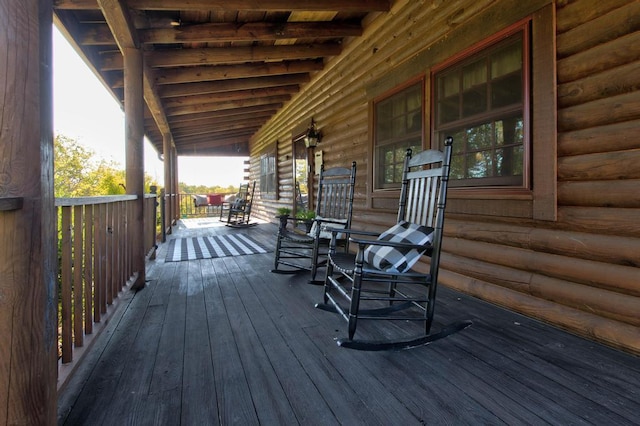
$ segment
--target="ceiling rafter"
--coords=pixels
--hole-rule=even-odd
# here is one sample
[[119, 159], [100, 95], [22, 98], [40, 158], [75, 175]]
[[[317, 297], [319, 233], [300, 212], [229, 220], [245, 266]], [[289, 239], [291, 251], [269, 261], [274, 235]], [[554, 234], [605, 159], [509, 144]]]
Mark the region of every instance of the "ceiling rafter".
[[140, 48], [143, 52], [144, 68], [145, 134], [160, 153], [163, 148], [163, 136], [170, 134], [179, 155], [202, 153], [226, 155], [248, 155], [249, 139], [320, 71], [329, 59], [343, 54], [343, 42], [363, 35], [363, 23], [370, 22], [372, 17], [390, 10], [390, 0], [53, 0], [56, 25], [64, 27], [62, 31], [82, 53], [83, 57], [120, 103], [124, 103], [124, 60], [121, 52], [126, 48]]
[[262, 0], [258, 3], [254, 0], [191, 0], [187, 1], [175, 0], [128, 0], [127, 3], [130, 8], [134, 9], [157, 10], [212, 10], [216, 9], [231, 10], [289, 11], [295, 10], [306, 11], [338, 11], [342, 10], [350, 12], [384, 12], [390, 9], [390, 0], [298, 0], [294, 2], [286, 0]]
[[[338, 56], [342, 50], [341, 44], [336, 43], [326, 44], [293, 45], [281, 46], [241, 46], [186, 49], [174, 49], [149, 51], [145, 52], [145, 62], [149, 67], [157, 68], [214, 65], [253, 62], [263, 62], [302, 59], [320, 58], [327, 56]], [[100, 69], [104, 71], [122, 70], [124, 66], [122, 55], [116, 51], [101, 54], [102, 61]]]
[[162, 98], [168, 98], [186, 96], [194, 96], [204, 94], [212, 94], [238, 90], [247, 90], [261, 88], [275, 87], [294, 84], [300, 85], [308, 82], [311, 79], [307, 73], [241, 78], [231, 78], [224, 80], [219, 80], [198, 82], [173, 85], [164, 85], [158, 87], [159, 93]]
[[[128, 11], [122, 8], [122, 3], [118, 0], [97, 0], [99, 5], [111, 31], [118, 37], [116, 41], [121, 52], [127, 48], [139, 48], [140, 43], [137, 37], [137, 33], [131, 21]], [[158, 129], [164, 134], [170, 134], [170, 128], [164, 112], [160, 98], [155, 91], [155, 87], [154, 80], [148, 67], [144, 67], [143, 74], [144, 95], [147, 105], [153, 116]]]
[[324, 22], [294, 22], [288, 23], [250, 22], [245, 24], [222, 23], [211, 23], [182, 26], [171, 28], [149, 29], [139, 31], [141, 43], [165, 44], [180, 43], [208, 42], [213, 41], [220, 42], [259, 41], [289, 39], [313, 39], [349, 37], [362, 35], [362, 28], [359, 24]]

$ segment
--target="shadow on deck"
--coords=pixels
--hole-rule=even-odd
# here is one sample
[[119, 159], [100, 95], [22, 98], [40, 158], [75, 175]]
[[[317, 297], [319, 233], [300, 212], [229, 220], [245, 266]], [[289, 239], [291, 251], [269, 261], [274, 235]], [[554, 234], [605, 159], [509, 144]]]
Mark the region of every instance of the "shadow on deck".
[[202, 227], [180, 228], [169, 238], [236, 233], [248, 234], [271, 249], [270, 253], [165, 263], [167, 244], [160, 245], [157, 259], [148, 265], [148, 286], [138, 293], [126, 292], [122, 305], [59, 398], [59, 424], [78, 425], [240, 425], [413, 424], [637, 424], [640, 420], [640, 365], [639, 358], [580, 338], [544, 324], [442, 287], [436, 307], [436, 326], [461, 319], [472, 319], [472, 327], [427, 346], [400, 352], [360, 352], [337, 347], [334, 339], [346, 336], [346, 324], [338, 316], [313, 308], [321, 298], [321, 288], [306, 284], [306, 273], [291, 276], [271, 274], [276, 225], [264, 224], [245, 229], [230, 229], [205, 218]]

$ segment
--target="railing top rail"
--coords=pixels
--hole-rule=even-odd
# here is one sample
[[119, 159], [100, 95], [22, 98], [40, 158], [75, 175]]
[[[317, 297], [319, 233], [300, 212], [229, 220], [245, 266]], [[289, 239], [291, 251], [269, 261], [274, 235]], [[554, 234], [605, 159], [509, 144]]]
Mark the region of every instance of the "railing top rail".
[[136, 200], [139, 197], [135, 195], [115, 195], [111, 196], [97, 196], [83, 197], [61, 198], [55, 198], [55, 206], [59, 207], [66, 206], [89, 205], [112, 203], [116, 202]]
[[7, 211], [18, 210], [22, 208], [23, 204], [23, 197], [0, 197], [0, 211]]

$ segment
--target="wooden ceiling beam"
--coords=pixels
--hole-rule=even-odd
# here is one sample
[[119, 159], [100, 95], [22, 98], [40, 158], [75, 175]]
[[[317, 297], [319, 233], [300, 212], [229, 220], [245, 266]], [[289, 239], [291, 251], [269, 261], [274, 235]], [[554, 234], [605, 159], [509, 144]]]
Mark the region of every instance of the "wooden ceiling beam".
[[212, 134], [217, 134], [230, 131], [240, 131], [245, 132], [249, 129], [261, 127], [265, 121], [254, 121], [251, 126], [247, 126], [247, 121], [239, 123], [230, 123], [211, 126], [212, 125], [204, 126], [200, 126], [191, 128], [173, 129], [173, 137], [177, 138], [201, 135]]
[[[147, 44], [174, 44], [204, 42], [237, 42], [268, 41], [292, 39], [317, 39], [349, 37], [362, 35], [362, 28], [360, 24], [333, 22], [299, 22], [285, 23], [263, 22], [252, 22], [243, 24], [227, 23], [209, 23], [170, 28], [147, 29], [137, 30], [141, 42]], [[83, 26], [78, 37], [81, 45], [109, 45], [116, 44], [107, 24], [93, 23], [95, 24]]]
[[77, 36], [78, 43], [84, 46], [114, 46], [118, 44], [106, 23], [95, 23], [91, 25], [79, 25]]
[[189, 83], [230, 79], [291, 74], [307, 73], [322, 70], [324, 66], [322, 62], [311, 60], [304, 61], [293, 61], [289, 62], [233, 65], [205, 66], [180, 68], [174, 69], [162, 69], [156, 71], [156, 83], [160, 85], [168, 84]]
[[213, 148], [208, 145], [198, 146], [190, 146], [186, 148], [182, 148], [178, 149], [178, 156], [222, 156], [226, 157], [233, 156], [249, 156], [249, 138], [238, 138], [236, 143], [225, 143], [217, 145]]
[[247, 99], [251, 99], [265, 97], [283, 95], [289, 95], [297, 93], [301, 88], [297, 85], [289, 85], [270, 88], [243, 90], [217, 93], [214, 98], [209, 94], [171, 98], [163, 100], [165, 108], [170, 108], [190, 105], [203, 104], [209, 102], [213, 99], [217, 102], [222, 102]]
[[250, 133], [246, 132], [244, 133], [224, 134], [204, 136], [186, 137], [179, 139], [176, 145], [185, 148], [197, 146], [218, 146], [248, 141], [251, 136], [257, 129]]
[[149, 44], [161, 44], [211, 42], [258, 41], [292, 39], [313, 39], [349, 37], [362, 35], [362, 28], [360, 24], [337, 22], [249, 22], [247, 23], [211, 23], [197, 24], [180, 27], [170, 28], [147, 29], [138, 31], [142, 43]]
[[[338, 56], [342, 50], [342, 46], [336, 42], [327, 44], [320, 44], [273, 46], [226, 47], [208, 48], [182, 49], [164, 49], [145, 52], [145, 64], [154, 68], [208, 65], [233, 64], [251, 62], [276, 61], [319, 58], [329, 56]], [[117, 51], [104, 53], [100, 55], [101, 63], [99, 68], [103, 71], [123, 70], [123, 56]]]
[[159, 94], [162, 98], [166, 98], [206, 94], [221, 93], [229, 91], [242, 90], [249, 90], [259, 88], [277, 87], [282, 85], [301, 84], [309, 82], [310, 78], [309, 74], [304, 74], [290, 74], [248, 78], [221, 80], [212, 81], [158, 86]]
[[178, 151], [196, 150], [200, 151], [204, 149], [219, 148], [228, 146], [232, 146], [247, 143], [251, 137], [247, 136], [235, 136], [233, 137], [221, 138], [214, 140], [210, 138], [205, 138], [205, 139], [192, 142], [186, 142], [182, 144], [177, 144]]
[[288, 101], [292, 96], [286, 95], [281, 95], [279, 96], [275, 96], [260, 98], [239, 100], [223, 102], [213, 102], [204, 104], [190, 105], [165, 109], [166, 115], [170, 117], [178, 115], [184, 115], [210, 111], [217, 111], [227, 109], [232, 109], [255, 106], [264, 104], [283, 103]]
[[265, 112], [261, 113], [251, 113], [239, 114], [231, 116], [215, 118], [210, 118], [180, 122], [172, 123], [171, 126], [172, 132], [186, 128], [196, 128], [200, 126], [214, 126], [224, 124], [229, 124], [244, 123], [245, 125], [253, 120], [258, 121], [270, 119], [269, 118], [274, 114], [269, 112]]
[[[263, 0], [259, 1], [251, 0], [192, 0], [188, 1], [180, 0], [127, 0], [128, 8], [143, 10], [213, 10], [217, 9], [226, 10], [238, 10], [249, 11], [253, 10], [264, 11], [334, 11], [357, 12], [370, 12], [375, 11], [382, 12], [390, 10], [390, 0], [298, 0], [294, 1], [288, 0]], [[75, 0], [66, 0], [63, 2], [72, 2]]]
[[60, 10], [95, 10], [101, 8], [98, 4], [97, 0], [53, 0], [53, 8]]
[[232, 117], [237, 115], [250, 114], [258, 114], [270, 112], [272, 114], [274, 114], [282, 107], [283, 103], [277, 103], [275, 104], [267, 104], [248, 107], [244, 107], [236, 109], [231, 109], [199, 113], [195, 113], [190, 115], [182, 115], [169, 117], [171, 127], [176, 123], [180, 123], [205, 119], [212, 119], [224, 117]]
[[[118, 0], [97, 0], [99, 5], [111, 31], [117, 39], [116, 42], [121, 52], [127, 48], [139, 48], [140, 44], [128, 10], [122, 7], [122, 3]], [[161, 101], [155, 90], [155, 82], [152, 74], [149, 68], [145, 66], [143, 69], [143, 95], [148, 108], [153, 116], [159, 131], [165, 134], [170, 134], [170, 130]]]
[[145, 57], [146, 62], [152, 67], [167, 67], [228, 64], [250, 62], [293, 60], [298, 59], [308, 59], [339, 55], [343, 47], [337, 43], [328, 43], [326, 44], [313, 44], [278, 46], [219, 47], [215, 48], [180, 49], [167, 49], [148, 52]]

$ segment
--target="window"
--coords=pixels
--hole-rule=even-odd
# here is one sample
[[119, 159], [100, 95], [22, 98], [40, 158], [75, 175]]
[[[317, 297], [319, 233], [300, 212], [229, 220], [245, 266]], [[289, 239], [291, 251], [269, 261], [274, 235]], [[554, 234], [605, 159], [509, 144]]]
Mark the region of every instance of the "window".
[[423, 99], [424, 85], [421, 81], [391, 95], [374, 102], [374, 115], [375, 153], [374, 164], [376, 165], [375, 184], [375, 189], [399, 188], [401, 183], [403, 162], [408, 148], [421, 151], [423, 130]]
[[267, 198], [277, 198], [277, 184], [278, 186], [276, 168], [276, 153], [274, 147], [274, 150], [261, 155], [260, 164], [260, 187], [261, 197], [267, 196]]
[[484, 48], [480, 51], [476, 50], [443, 69], [435, 72], [432, 80], [434, 84], [434, 134], [437, 141], [443, 141], [448, 134], [454, 138], [454, 146], [450, 186], [464, 186], [468, 187], [491, 186], [525, 187], [529, 181], [526, 177], [529, 170], [527, 150], [529, 118], [527, 117], [528, 81], [528, 25], [520, 25], [496, 43]]

